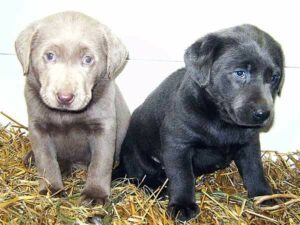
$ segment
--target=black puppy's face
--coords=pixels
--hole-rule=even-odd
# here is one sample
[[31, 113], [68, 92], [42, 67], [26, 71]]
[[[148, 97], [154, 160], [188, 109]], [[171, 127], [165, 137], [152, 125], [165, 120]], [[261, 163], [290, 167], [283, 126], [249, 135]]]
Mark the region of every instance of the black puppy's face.
[[273, 117], [273, 107], [275, 98], [278, 92], [279, 85], [282, 78], [282, 68], [276, 64], [271, 55], [254, 43], [237, 45], [225, 50], [223, 54], [219, 56], [217, 60], [213, 63], [210, 76], [210, 81], [207, 89], [214, 99], [216, 99], [225, 111], [226, 115], [224, 117], [231, 120], [238, 125], [251, 126], [264, 126], [270, 123]]
[[[200, 41], [200, 45], [193, 45], [199, 50], [196, 61], [192, 64], [186, 64], [193, 67], [193, 69], [186, 67], [193, 77], [200, 85], [204, 87], [218, 107], [222, 119], [227, 122], [243, 126], [252, 127], [261, 127], [268, 126], [272, 123], [273, 115], [274, 101], [281, 88], [283, 81], [283, 55], [280, 46], [266, 33], [252, 26], [245, 25], [236, 30], [226, 30], [226, 35], [220, 34], [214, 34], [206, 37]], [[185, 60], [191, 59], [189, 53], [195, 53], [196, 49], [192, 51], [188, 49]]]

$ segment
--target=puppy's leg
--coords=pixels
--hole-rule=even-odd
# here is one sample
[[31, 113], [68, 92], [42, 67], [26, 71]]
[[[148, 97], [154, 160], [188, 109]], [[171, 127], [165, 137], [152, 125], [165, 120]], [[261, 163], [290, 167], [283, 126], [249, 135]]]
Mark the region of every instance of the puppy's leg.
[[169, 180], [168, 186], [168, 190], [170, 198], [168, 209], [169, 214], [174, 218], [177, 217], [179, 220], [184, 221], [188, 220], [196, 216], [199, 212], [199, 208], [195, 202], [195, 180], [192, 167], [192, 162], [191, 149], [187, 146], [180, 144], [171, 143], [163, 146], [163, 157], [166, 175]]
[[88, 168], [88, 174], [86, 184], [84, 189], [82, 192], [82, 200], [87, 202], [94, 201], [99, 204], [104, 204], [110, 195], [111, 179], [114, 155], [115, 150], [116, 134], [116, 124], [115, 119], [107, 119], [103, 124], [103, 129], [100, 131], [101, 133], [94, 132], [89, 138], [89, 142], [91, 151], [91, 161]]
[[120, 156], [120, 163], [118, 167], [113, 171], [113, 179], [114, 179], [127, 176], [129, 178], [134, 178], [137, 180], [136, 184], [137, 184], [142, 180], [146, 173], [143, 169], [141, 164], [141, 160], [138, 159], [138, 156], [139, 152], [135, 150], [136, 147], [127, 143], [129, 138], [125, 139], [122, 146], [122, 150]]
[[130, 118], [130, 112], [126, 103], [117, 85], [116, 86], [116, 95], [115, 99], [116, 115], [117, 124], [116, 149], [114, 159], [114, 164], [117, 166], [119, 164], [121, 147], [123, 142], [126, 135], [129, 124]]
[[248, 192], [248, 196], [251, 198], [257, 196], [267, 195], [272, 194], [271, 189], [265, 178], [261, 159], [261, 155], [259, 139], [258, 138], [252, 143], [243, 147], [243, 148], [239, 149], [234, 159], [236, 165], [237, 165], [239, 172], [243, 179], [244, 184]]
[[56, 158], [55, 148], [48, 135], [42, 134], [34, 129], [31, 129], [29, 136], [31, 143], [35, 159], [35, 163], [37, 167], [39, 176], [41, 177], [40, 182], [40, 194], [46, 194], [49, 189], [53, 194], [63, 189], [63, 185], [59, 165]]
[[62, 159], [58, 160], [59, 165], [62, 176], [65, 177], [70, 176], [72, 172], [72, 165], [71, 161], [67, 160], [60, 160]]
[[154, 190], [158, 188], [163, 184], [166, 179], [166, 177], [162, 168], [161, 164], [156, 162], [148, 156], [146, 156], [144, 152], [139, 149], [136, 145], [131, 143], [132, 137], [127, 137], [123, 143], [122, 148], [120, 166], [113, 172], [113, 177], [116, 178], [123, 176], [124, 177], [126, 173], [128, 178], [134, 178], [130, 181], [138, 186], [140, 185], [144, 186], [145, 185]]

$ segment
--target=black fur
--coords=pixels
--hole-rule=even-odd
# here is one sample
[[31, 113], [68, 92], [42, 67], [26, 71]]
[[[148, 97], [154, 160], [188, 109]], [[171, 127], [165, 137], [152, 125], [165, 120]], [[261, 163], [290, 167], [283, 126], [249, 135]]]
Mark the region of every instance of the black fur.
[[[259, 137], [260, 129], [271, 125], [273, 118], [273, 105], [276, 96], [280, 91], [283, 81], [283, 53], [278, 43], [266, 33], [251, 25], [242, 25], [210, 34], [198, 40], [188, 48], [185, 54], [185, 61], [186, 67], [177, 71], [167, 78], [133, 113], [128, 131], [121, 150], [121, 164], [114, 172], [114, 178], [126, 175], [141, 181], [146, 174], [145, 184], [155, 189], [168, 178], [168, 192], [170, 197], [169, 212], [174, 218], [177, 214], [179, 219], [184, 220], [190, 219], [199, 213], [199, 209], [195, 202], [194, 191], [195, 177], [227, 167], [232, 160], [236, 163], [250, 197], [270, 194], [271, 190], [265, 179], [262, 166]], [[236, 75], [242, 73], [237, 71], [244, 71], [247, 77]], [[262, 116], [259, 112], [267, 113]]]

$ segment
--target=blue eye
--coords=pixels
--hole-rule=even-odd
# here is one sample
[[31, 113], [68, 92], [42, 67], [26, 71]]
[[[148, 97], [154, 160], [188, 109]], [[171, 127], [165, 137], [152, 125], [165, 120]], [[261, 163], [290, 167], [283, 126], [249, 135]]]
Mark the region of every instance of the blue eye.
[[55, 62], [56, 61], [56, 57], [55, 53], [51, 52], [47, 52], [46, 55], [46, 60], [50, 62]]
[[237, 70], [233, 72], [233, 75], [239, 78], [240, 79], [246, 79], [249, 74], [250, 73], [246, 70], [244, 70], [240, 69], [242, 70]]
[[94, 60], [92, 56], [86, 55], [82, 58], [82, 63], [86, 65], [91, 65], [92, 64]]
[[271, 78], [271, 82], [276, 83], [280, 78], [280, 74], [273, 74]]

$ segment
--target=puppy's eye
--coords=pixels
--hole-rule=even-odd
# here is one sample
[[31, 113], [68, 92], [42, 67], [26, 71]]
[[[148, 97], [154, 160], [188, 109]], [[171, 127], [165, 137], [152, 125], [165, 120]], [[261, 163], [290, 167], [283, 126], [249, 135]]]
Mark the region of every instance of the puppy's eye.
[[55, 62], [56, 60], [56, 54], [52, 52], [47, 52], [45, 56], [46, 56], [46, 60], [50, 62]]
[[280, 74], [273, 74], [271, 78], [271, 82], [274, 83], [276, 83], [279, 79], [280, 81]]
[[82, 58], [82, 63], [85, 65], [91, 65], [92, 64], [94, 60], [92, 56], [86, 55]]
[[250, 73], [246, 70], [237, 70], [233, 72], [233, 75], [238, 78], [241, 79], [246, 79], [249, 74]]

